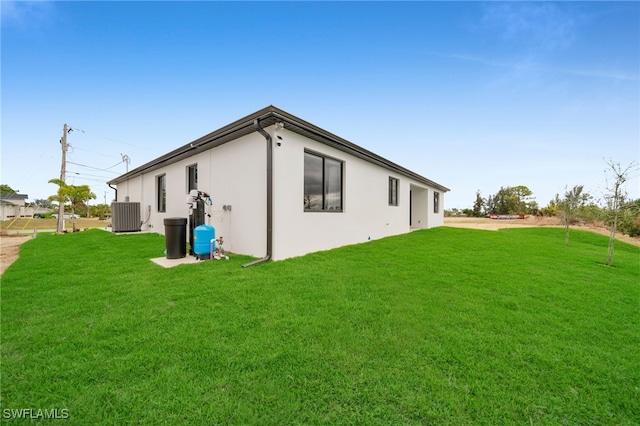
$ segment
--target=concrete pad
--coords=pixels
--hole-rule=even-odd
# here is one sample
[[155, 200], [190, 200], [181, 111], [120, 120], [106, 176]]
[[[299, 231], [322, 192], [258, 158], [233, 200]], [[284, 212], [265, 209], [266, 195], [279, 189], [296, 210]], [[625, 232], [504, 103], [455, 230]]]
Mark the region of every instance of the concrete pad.
[[187, 256], [183, 258], [173, 259], [169, 259], [165, 257], [151, 259], [151, 261], [162, 267], [167, 268], [175, 267], [176, 266], [186, 264], [192, 264], [200, 262], [196, 257], [192, 256]]

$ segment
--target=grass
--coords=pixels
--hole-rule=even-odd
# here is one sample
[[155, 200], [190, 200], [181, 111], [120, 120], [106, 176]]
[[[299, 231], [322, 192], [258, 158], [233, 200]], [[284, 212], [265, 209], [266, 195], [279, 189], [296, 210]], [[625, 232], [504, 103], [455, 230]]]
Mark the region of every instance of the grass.
[[606, 258], [607, 237], [573, 230], [570, 245], [565, 247], [562, 228], [507, 229], [499, 232], [438, 228], [243, 269], [247, 256], [164, 269], [148, 260], [163, 255], [164, 239], [156, 234], [114, 235], [97, 230], [65, 235], [42, 234], [22, 246], [20, 259], [2, 276], [2, 409], [68, 409], [69, 424], [453, 424], [545, 424], [628, 425], [640, 423], [640, 307], [639, 272], [640, 248], [617, 242], [613, 268], [601, 265]]

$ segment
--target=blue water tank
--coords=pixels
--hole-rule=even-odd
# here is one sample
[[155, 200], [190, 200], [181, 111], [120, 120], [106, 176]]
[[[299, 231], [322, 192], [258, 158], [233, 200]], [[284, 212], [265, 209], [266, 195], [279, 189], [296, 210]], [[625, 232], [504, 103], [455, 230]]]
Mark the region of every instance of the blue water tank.
[[215, 249], [215, 240], [212, 246], [210, 241], [215, 239], [215, 228], [207, 224], [203, 224], [196, 227], [193, 232], [194, 242], [194, 253], [199, 256], [205, 255], [210, 256], [212, 248]]

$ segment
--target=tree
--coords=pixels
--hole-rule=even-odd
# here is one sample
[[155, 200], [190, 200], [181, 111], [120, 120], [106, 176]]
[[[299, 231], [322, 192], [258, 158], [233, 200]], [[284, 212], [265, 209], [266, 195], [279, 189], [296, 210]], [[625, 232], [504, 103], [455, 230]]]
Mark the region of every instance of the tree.
[[626, 235], [635, 236], [640, 236], [640, 198], [632, 201], [626, 202], [621, 206], [621, 215], [619, 219], [618, 230]]
[[[618, 220], [626, 197], [626, 193], [623, 188], [624, 183], [628, 180], [629, 173], [637, 167], [636, 163], [632, 162], [627, 166], [623, 168], [620, 163], [610, 160], [606, 162], [608, 169], [605, 171], [607, 179], [607, 192], [605, 196], [608, 223], [610, 227], [610, 233], [606, 263], [607, 267], [612, 265], [615, 241], [615, 235], [618, 224]], [[609, 182], [609, 178], [612, 178], [612, 183]]]
[[3, 194], [15, 194], [19, 191], [13, 189], [8, 185], [4, 184], [0, 184], [0, 193]]
[[[59, 206], [65, 206], [67, 199], [65, 192], [67, 185], [63, 180], [59, 179], [50, 179], [49, 182], [58, 185], [58, 189], [57, 194], [51, 196], [47, 199], [51, 202], [57, 202]], [[64, 214], [60, 214], [60, 212], [64, 213], [64, 207], [61, 207], [58, 214], [57, 223], [57, 232], [61, 234], [64, 230], [63, 228], [64, 220]]]
[[468, 208], [464, 208], [463, 210], [462, 208], [462, 214], [467, 217], [475, 217], [474, 211], [473, 210]]
[[473, 205], [473, 209], [472, 214], [475, 217], [480, 217], [484, 216], [484, 212], [486, 201], [481, 197], [481, 193], [479, 189], [476, 192], [476, 199]]
[[48, 199], [35, 199], [33, 204], [39, 207], [41, 207], [47, 209], [53, 209], [54, 207], [53, 203]]
[[565, 192], [563, 200], [557, 195], [554, 203], [557, 208], [557, 212], [565, 229], [565, 245], [569, 245], [569, 229], [571, 224], [580, 217], [579, 209], [592, 197], [587, 193], [583, 193], [583, 185], [576, 185], [570, 190]]
[[95, 199], [96, 195], [91, 191], [89, 185], [79, 185], [81, 186], [68, 185], [68, 196], [71, 203], [72, 213], [72, 220], [74, 233], [76, 229], [75, 226], [75, 206], [82, 206], [86, 208], [88, 214], [89, 207], [87, 203], [89, 199]]
[[97, 204], [99, 205], [92, 206], [90, 207], [90, 211], [92, 216], [98, 216], [100, 221], [101, 220], [105, 220], [107, 214], [111, 213], [110, 206], [106, 204]]
[[[59, 188], [57, 195], [48, 198], [56, 200], [59, 202], [65, 203], [69, 202], [71, 207], [72, 223], [73, 231], [76, 232], [75, 221], [75, 206], [82, 205], [86, 207], [88, 212], [88, 206], [84, 203], [90, 199], [95, 199], [96, 195], [91, 191], [89, 185], [79, 185], [81, 186], [69, 185], [59, 179], [52, 179], [48, 182], [56, 184], [60, 187]], [[58, 218], [60, 224], [61, 218]]]
[[528, 187], [520, 185], [520, 186], [502, 188], [494, 195], [487, 198], [486, 205], [486, 209], [487, 213], [498, 214], [535, 214], [538, 208], [537, 204], [532, 197], [532, 192]]

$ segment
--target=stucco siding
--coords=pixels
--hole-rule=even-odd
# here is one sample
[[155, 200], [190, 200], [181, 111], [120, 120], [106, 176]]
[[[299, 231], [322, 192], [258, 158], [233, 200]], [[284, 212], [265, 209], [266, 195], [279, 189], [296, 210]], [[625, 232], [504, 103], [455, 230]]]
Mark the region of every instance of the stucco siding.
[[[314, 134], [288, 130], [286, 122], [283, 129], [273, 124], [265, 129], [273, 138], [273, 234], [272, 259], [278, 260], [409, 232], [414, 229], [441, 226], [444, 222], [444, 196], [445, 188], [433, 183], [439, 190], [429, 186], [432, 182], [386, 161], [369, 157], [357, 151], [333, 142], [323, 143], [313, 139]], [[188, 167], [197, 164], [198, 190], [209, 193], [213, 204], [205, 208], [212, 216], [204, 220], [216, 228], [216, 237], [223, 237], [227, 251], [261, 258], [267, 254], [267, 229], [266, 140], [259, 132], [254, 132], [190, 156], [192, 147], [187, 145], [179, 157], [162, 159], [138, 171], [134, 169], [135, 176], [118, 183], [118, 201], [124, 201], [128, 195], [130, 201], [141, 203], [141, 220], [145, 222], [141, 230], [164, 234], [164, 219], [171, 217], [188, 217]], [[305, 151], [341, 161], [343, 169], [342, 211], [304, 211], [304, 197]], [[166, 176], [166, 212], [157, 211], [157, 180], [160, 175]], [[397, 206], [389, 205], [389, 177], [398, 179]], [[439, 212], [434, 212], [433, 197], [435, 192], [439, 192]]]
[[[427, 188], [406, 177], [402, 176], [341, 151], [283, 129], [274, 132], [274, 139], [277, 143], [274, 149], [274, 229], [273, 258], [277, 260], [313, 252], [409, 232], [409, 190], [411, 185], [418, 185], [427, 193]], [[303, 203], [304, 191], [304, 150], [325, 155], [343, 162], [343, 212], [305, 212]], [[398, 206], [389, 206], [389, 176], [399, 179]], [[414, 227], [427, 227], [428, 207], [426, 194], [420, 201], [423, 206], [413, 205], [422, 216], [421, 222]], [[431, 218], [434, 225], [439, 221]]]
[[[208, 176], [201, 181], [208, 184], [199, 184], [199, 189], [209, 193], [213, 201], [211, 223], [216, 229], [216, 237], [224, 237], [226, 249], [233, 252], [259, 257], [265, 256], [266, 249], [266, 141], [261, 135], [254, 133], [208, 151], [211, 166], [206, 172]], [[224, 210], [223, 206], [231, 206], [231, 210]]]
[[[266, 144], [264, 138], [257, 134], [251, 134], [215, 148], [200, 153], [188, 158], [130, 179], [118, 185], [118, 201], [124, 201], [128, 195], [130, 201], [141, 203], [141, 220], [147, 222], [142, 226], [142, 231], [153, 231], [164, 235], [164, 219], [172, 217], [189, 217], [189, 206], [186, 202], [188, 191], [187, 167], [197, 164], [198, 172], [198, 189], [211, 195], [212, 205], [206, 207], [206, 211], [211, 213], [211, 217], [204, 220], [216, 228], [216, 237], [223, 236], [226, 250], [258, 257], [264, 256], [266, 244]], [[166, 212], [157, 211], [157, 178], [161, 175], [166, 175]], [[231, 209], [222, 209], [230, 205]]]

